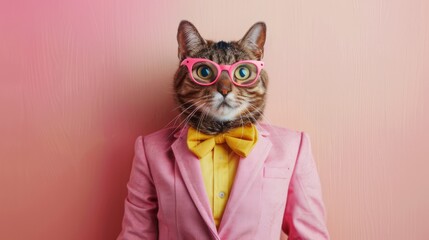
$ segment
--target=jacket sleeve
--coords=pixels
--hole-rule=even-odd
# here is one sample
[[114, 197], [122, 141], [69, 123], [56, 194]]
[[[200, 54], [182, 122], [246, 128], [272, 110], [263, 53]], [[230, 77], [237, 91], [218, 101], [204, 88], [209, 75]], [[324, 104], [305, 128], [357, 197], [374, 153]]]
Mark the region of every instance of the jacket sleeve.
[[136, 139], [134, 148], [135, 150], [130, 177], [127, 186], [128, 192], [124, 206], [124, 214], [122, 224], [122, 230], [116, 240], [141, 240], [158, 239], [158, 226], [157, 217], [158, 205], [156, 191], [145, 154], [145, 152], [142, 137], [140, 136]]
[[301, 131], [301, 139], [294, 171], [292, 175], [288, 191], [288, 196], [283, 221], [282, 229], [288, 236], [288, 240], [329, 240], [329, 235], [326, 224], [325, 208], [322, 198], [322, 194], [320, 181], [316, 166], [313, 158], [309, 136], [305, 133]]

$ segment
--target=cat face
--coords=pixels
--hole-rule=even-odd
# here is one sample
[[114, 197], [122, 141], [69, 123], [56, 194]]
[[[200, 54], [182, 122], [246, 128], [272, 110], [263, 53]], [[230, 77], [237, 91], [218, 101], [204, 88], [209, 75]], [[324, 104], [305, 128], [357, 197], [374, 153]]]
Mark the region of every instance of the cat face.
[[[265, 97], [268, 80], [266, 73], [262, 68], [256, 80], [246, 87], [237, 86], [238, 79], [251, 73], [245, 72], [251, 69], [237, 67], [230, 75], [227, 71], [216, 71], [215, 67], [209, 68], [210, 64], [195, 65], [194, 69], [189, 69], [185, 66], [180, 66], [175, 75], [174, 83], [175, 97], [184, 118], [184, 122], [201, 131], [208, 134], [215, 134], [227, 131], [232, 128], [255, 122], [260, 119], [265, 106]], [[179, 26], [177, 37], [179, 58], [181, 62], [185, 59], [207, 59], [219, 65], [231, 65], [244, 60], [260, 60], [263, 56], [263, 47], [265, 42], [266, 28], [265, 23], [259, 22], [252, 26], [241, 40], [228, 42], [221, 41], [217, 42], [203, 39], [193, 24], [187, 21], [182, 21]], [[214, 83], [208, 78], [214, 74], [219, 77]], [[207, 80], [203, 85], [196, 83], [195, 78], [202, 81]]]

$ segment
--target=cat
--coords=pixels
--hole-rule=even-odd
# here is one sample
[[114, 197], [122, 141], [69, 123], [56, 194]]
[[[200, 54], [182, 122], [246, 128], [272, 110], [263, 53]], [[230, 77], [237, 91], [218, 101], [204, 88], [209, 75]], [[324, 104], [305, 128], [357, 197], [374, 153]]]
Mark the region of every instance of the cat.
[[[278, 239], [282, 230], [291, 239], [311, 239], [330, 240], [326, 224], [326, 218], [319, 178], [308, 135], [303, 132], [280, 127], [263, 125], [256, 122], [262, 117], [265, 105], [268, 77], [262, 61], [267, 26], [261, 22], [254, 24], [241, 40], [229, 42], [204, 40], [193, 24], [183, 20], [179, 25], [177, 39], [179, 44], [178, 51], [180, 65], [175, 74], [174, 81], [175, 97], [184, 119], [176, 128], [165, 128], [145, 136], [138, 136], [134, 145], [135, 153], [129, 180], [122, 227], [118, 240], [147, 239]], [[215, 210], [209, 199], [225, 199], [228, 203], [223, 206], [219, 200]], [[188, 131], [175, 132], [182, 124], [189, 125]], [[227, 138], [233, 143], [230, 153]], [[244, 145], [252, 151], [244, 153]], [[248, 137], [242, 139], [245, 128]], [[244, 144], [233, 144], [245, 139]]]
[[[174, 85], [175, 99], [180, 109], [181, 113], [185, 118], [184, 122], [204, 133], [212, 135], [226, 132], [231, 129], [245, 125], [250, 123], [254, 124], [261, 119], [265, 107], [268, 78], [266, 71], [262, 69], [257, 80], [252, 85], [245, 87], [236, 86], [231, 81], [231, 77], [225, 72], [220, 73], [218, 81], [209, 86], [202, 86], [197, 84], [192, 80], [189, 72], [186, 66], [180, 65], [174, 76]], [[216, 42], [202, 38], [195, 26], [188, 21], [182, 20], [179, 25], [177, 37], [178, 45], [178, 56], [181, 62], [187, 58], [197, 58], [208, 59], [218, 64], [226, 65], [230, 65], [242, 60], [255, 60], [260, 61], [263, 57], [266, 34], [266, 25], [262, 22], [255, 23], [240, 40], [227, 42], [223, 41]]]

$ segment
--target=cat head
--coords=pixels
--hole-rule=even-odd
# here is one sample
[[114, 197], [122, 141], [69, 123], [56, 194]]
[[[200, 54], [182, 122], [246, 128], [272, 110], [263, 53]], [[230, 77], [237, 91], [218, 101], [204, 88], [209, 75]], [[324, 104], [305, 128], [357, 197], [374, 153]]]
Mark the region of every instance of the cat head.
[[174, 77], [175, 98], [184, 119], [183, 122], [207, 134], [215, 134], [228, 131], [229, 129], [258, 121], [261, 117], [265, 106], [265, 100], [268, 78], [261, 60], [263, 56], [266, 33], [266, 25], [262, 22], [255, 23], [240, 40], [227, 42], [223, 41], [216, 42], [204, 39], [193, 24], [187, 21], [182, 21], [179, 25], [177, 36], [178, 44], [178, 56], [181, 63]]

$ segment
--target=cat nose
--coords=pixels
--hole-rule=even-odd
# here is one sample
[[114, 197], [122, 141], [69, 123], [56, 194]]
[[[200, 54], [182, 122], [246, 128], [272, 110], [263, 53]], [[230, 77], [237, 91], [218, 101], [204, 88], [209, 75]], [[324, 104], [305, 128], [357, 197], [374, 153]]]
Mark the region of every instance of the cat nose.
[[229, 77], [224, 77], [226, 78], [219, 79], [219, 81], [217, 83], [217, 91], [224, 97], [226, 97], [227, 94], [232, 91], [232, 86], [231, 81], [227, 78]]
[[217, 87], [217, 91], [224, 97], [226, 97], [229, 92], [231, 92], [232, 88], [231, 90], [231, 86], [227, 86], [219, 85]]
[[218, 92], [221, 93], [222, 96], [225, 97], [226, 97], [226, 95], [231, 91], [229, 91], [225, 89], [218, 89]]

